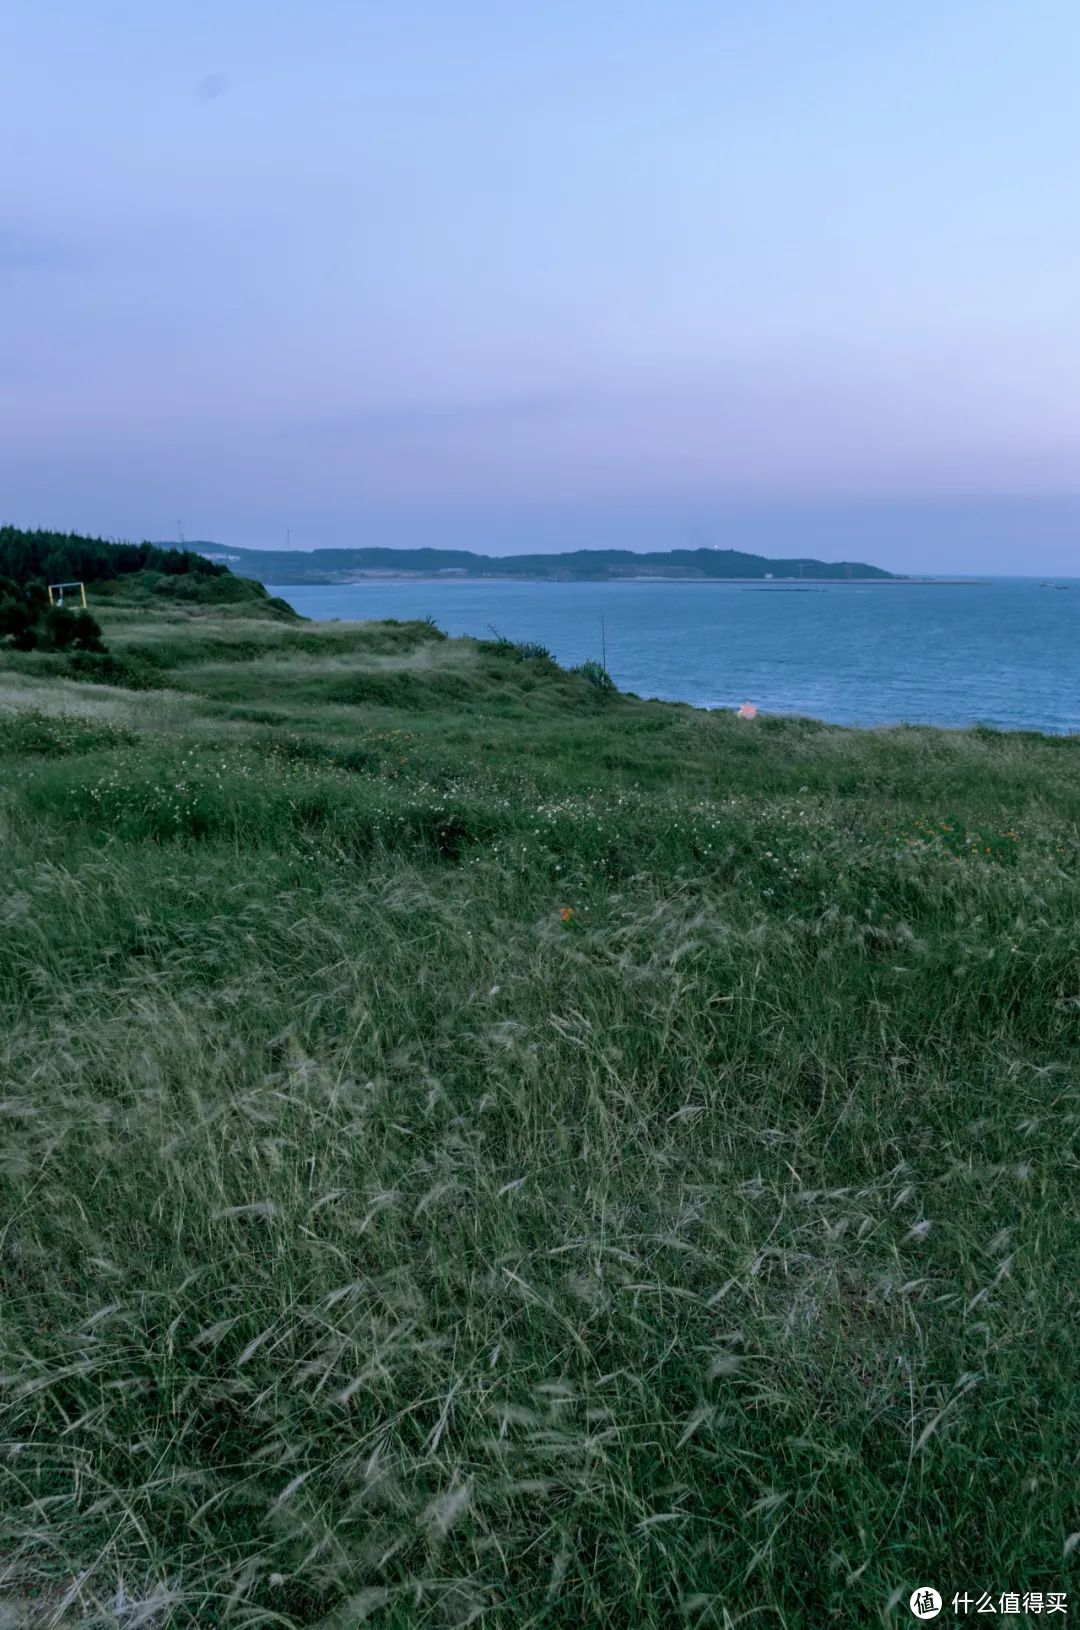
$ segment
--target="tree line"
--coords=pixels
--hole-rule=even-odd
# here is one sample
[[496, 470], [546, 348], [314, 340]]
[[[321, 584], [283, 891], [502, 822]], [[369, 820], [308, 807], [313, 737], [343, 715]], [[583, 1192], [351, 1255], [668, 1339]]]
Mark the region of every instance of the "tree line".
[[165, 548], [151, 543], [114, 542], [75, 534], [4, 526], [0, 528], [0, 575], [19, 585], [73, 581], [92, 582], [112, 579], [147, 570], [173, 576], [196, 574], [207, 577], [223, 575], [228, 569], [188, 549]]
[[101, 628], [89, 611], [50, 604], [47, 585], [68, 582], [95, 583], [149, 570], [170, 576], [218, 577], [227, 570], [192, 551], [164, 548], [153, 544], [114, 543], [83, 535], [0, 526], [0, 642], [21, 651], [77, 649], [102, 652]]

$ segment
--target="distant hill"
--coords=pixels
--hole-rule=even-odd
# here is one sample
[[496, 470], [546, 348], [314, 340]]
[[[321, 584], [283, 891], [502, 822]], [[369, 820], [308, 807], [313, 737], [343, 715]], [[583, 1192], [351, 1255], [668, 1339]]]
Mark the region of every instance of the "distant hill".
[[382, 548], [318, 549], [314, 551], [233, 549], [202, 541], [196, 547], [214, 561], [228, 566], [237, 575], [277, 584], [301, 584], [346, 582], [369, 576], [497, 578], [501, 579], [594, 581], [649, 578], [664, 580], [763, 579], [813, 580], [894, 579], [894, 574], [862, 562], [825, 562], [810, 558], [774, 559], [730, 549], [699, 548], [646, 553], [605, 549], [501, 557], [459, 550]]

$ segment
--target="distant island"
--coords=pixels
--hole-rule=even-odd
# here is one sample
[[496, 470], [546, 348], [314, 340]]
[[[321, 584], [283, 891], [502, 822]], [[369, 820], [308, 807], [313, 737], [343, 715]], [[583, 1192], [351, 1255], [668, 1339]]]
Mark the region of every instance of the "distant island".
[[347, 583], [372, 577], [495, 579], [547, 581], [673, 580], [678, 581], [737, 580], [752, 581], [904, 581], [894, 574], [862, 562], [826, 562], [809, 558], [773, 559], [732, 549], [704, 548], [645, 553], [606, 549], [496, 556], [457, 550], [375, 548], [286, 550], [230, 549], [205, 540], [188, 545], [210, 560], [228, 567], [238, 576], [279, 585]]

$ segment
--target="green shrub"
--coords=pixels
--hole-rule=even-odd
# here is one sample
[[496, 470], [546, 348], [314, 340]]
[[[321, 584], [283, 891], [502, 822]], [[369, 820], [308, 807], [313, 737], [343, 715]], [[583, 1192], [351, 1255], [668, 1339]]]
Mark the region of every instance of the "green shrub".
[[38, 620], [35, 609], [14, 596], [0, 599], [0, 639], [9, 638], [16, 650], [30, 650], [37, 646], [39, 637], [37, 624]]
[[43, 615], [38, 625], [39, 643], [43, 648], [61, 651], [69, 649], [101, 652], [105, 649], [101, 639], [101, 628], [89, 612], [83, 609], [72, 611], [65, 607], [50, 607]]
[[555, 658], [550, 649], [538, 642], [527, 641], [518, 643], [517, 649], [522, 659], [529, 661], [537, 661], [554, 665]]
[[616, 686], [608, 671], [600, 662], [593, 659], [588, 659], [570, 671], [579, 674], [593, 687], [604, 695], [611, 695], [616, 694]]
[[35, 649], [50, 651], [82, 650], [100, 652], [104, 650], [99, 623], [84, 609], [75, 611], [65, 607], [51, 605], [39, 597], [31, 597], [18, 589], [13, 596], [0, 597], [0, 639], [9, 638], [14, 649], [25, 651]]
[[477, 641], [478, 648], [483, 654], [519, 661], [537, 661], [554, 664], [554, 656], [546, 646], [537, 642], [517, 642], [500, 633], [493, 625], [489, 625], [494, 638]]

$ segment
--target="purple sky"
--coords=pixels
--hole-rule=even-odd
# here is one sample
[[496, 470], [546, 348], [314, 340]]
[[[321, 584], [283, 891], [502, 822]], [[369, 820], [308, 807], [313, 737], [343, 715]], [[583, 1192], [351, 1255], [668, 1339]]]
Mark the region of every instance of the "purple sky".
[[427, 542], [502, 552], [595, 544], [661, 548], [702, 541], [790, 554], [857, 555], [900, 570], [1080, 571], [1080, 211], [1076, 210], [1080, 14], [1072, 0], [918, 0], [880, 7], [861, 0], [679, 0], [674, 4], [564, 0], [319, 0], [313, 3], [7, 0], [0, 72], [0, 519], [120, 535], [268, 546]]

